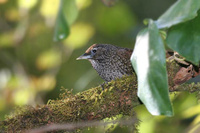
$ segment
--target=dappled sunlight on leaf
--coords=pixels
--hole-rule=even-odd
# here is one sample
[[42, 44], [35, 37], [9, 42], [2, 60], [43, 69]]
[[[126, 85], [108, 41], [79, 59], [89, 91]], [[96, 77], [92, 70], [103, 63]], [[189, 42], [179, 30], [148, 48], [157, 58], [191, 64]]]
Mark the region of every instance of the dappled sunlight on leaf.
[[[200, 113], [198, 113], [198, 115], [194, 120], [192, 124], [194, 125], [199, 124], [200, 121]], [[199, 108], [198, 107], [198, 109], [199, 109]], [[200, 125], [199, 125], [199, 126], [200, 126]]]
[[53, 68], [60, 65], [61, 61], [61, 53], [59, 51], [52, 49], [47, 51], [46, 51], [40, 54], [36, 60], [36, 65], [38, 69], [43, 70]]
[[[45, 32], [45, 28], [44, 25], [43, 25], [39, 23], [34, 23], [34, 25], [33, 23], [31, 27], [29, 27], [29, 31], [28, 34], [30, 38], [32, 38], [37, 37], [39, 32]], [[32, 44], [31, 41], [30, 44]], [[41, 45], [42, 45], [42, 44], [41, 43]], [[43, 43], [43, 45], [44, 45], [44, 44]]]
[[9, 82], [7, 82], [6, 88], [9, 88], [11, 90], [16, 90], [21, 87], [22, 87], [20, 83], [24, 83], [23, 84], [25, 83], [21, 82], [22, 79], [18, 77], [20, 76], [17, 75], [12, 75], [9, 80]]
[[6, 19], [7, 19], [11, 21], [19, 21], [20, 19], [20, 14], [18, 10], [16, 9], [11, 9], [6, 11], [6, 17], [5, 15]]
[[[200, 113], [200, 104], [193, 106], [189, 108], [188, 108], [181, 113], [181, 114], [183, 118], [188, 118], [196, 116], [194, 115], [199, 115]], [[190, 100], [191, 102], [194, 100]], [[195, 97], [194, 101], [196, 99]]]
[[[20, 75], [16, 74], [14, 76], [8, 77], [7, 81], [5, 85], [1, 87], [1, 92], [0, 97], [4, 99], [1, 100], [0, 98], [0, 112], [1, 110], [1, 108], [6, 108], [3, 106], [5, 105], [1, 103], [2, 102], [9, 104], [22, 105], [28, 104], [32, 104], [34, 103], [34, 99], [37, 93], [41, 91], [46, 91], [50, 90], [54, 88], [56, 83], [56, 80], [54, 75], [47, 74], [43, 76], [39, 77], [24, 77]], [[6, 104], [5, 106], [7, 106]]]
[[93, 27], [90, 25], [82, 23], [76, 23], [78, 24], [74, 24], [71, 28], [71, 33], [68, 38], [64, 41], [65, 45], [70, 47], [74, 49], [74, 48], [78, 48], [83, 46], [84, 45], [91, 39], [94, 34], [95, 31]]
[[7, 2], [9, 0], [0, 0], [0, 4], [3, 4]]
[[0, 36], [1, 43], [0, 44], [0, 48], [5, 47], [9, 47], [13, 46], [13, 33], [9, 32], [11, 33], [5, 33], [1, 35]]
[[57, 12], [59, 7], [59, 0], [54, 1], [56, 0], [51, 1], [47, 0], [43, 0], [41, 5], [40, 10], [41, 15], [42, 15], [45, 17], [45, 21], [47, 25], [52, 27], [53, 26], [55, 25], [55, 21]]
[[6, 105], [5, 99], [2, 97], [0, 97], [0, 111], [4, 109]]
[[76, 0], [76, 3], [79, 10], [84, 9], [88, 7], [92, 4], [92, 0]]
[[18, 0], [19, 7], [21, 8], [30, 9], [36, 5], [37, 4], [37, 0]]
[[45, 75], [41, 77], [37, 78], [39, 77], [35, 78], [37, 77], [32, 77], [31, 80], [34, 88], [39, 91], [46, 90], [51, 90], [55, 87], [56, 83], [56, 80], [54, 75], [46, 74], [48, 75]]
[[51, 1], [47, 0], [43, 0], [41, 5], [40, 10], [41, 14], [46, 17], [55, 17], [57, 13], [59, 5], [59, 0], [54, 1], [56, 0]]
[[24, 105], [29, 103], [29, 99], [30, 100], [34, 98], [34, 94], [32, 93], [30, 93], [30, 89], [28, 88], [24, 89], [21, 89], [17, 91], [14, 93], [14, 98], [13, 96], [14, 100], [14, 103], [17, 105]]

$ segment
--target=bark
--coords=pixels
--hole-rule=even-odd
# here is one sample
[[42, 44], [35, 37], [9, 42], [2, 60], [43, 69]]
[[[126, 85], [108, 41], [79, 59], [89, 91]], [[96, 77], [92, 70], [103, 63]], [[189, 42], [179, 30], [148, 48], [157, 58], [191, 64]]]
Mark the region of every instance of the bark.
[[[135, 73], [134, 75], [115, 80], [108, 83], [104, 85], [104, 91], [101, 86], [99, 86], [90, 89], [83, 92], [78, 93], [74, 95], [69, 91], [65, 90], [65, 92], [61, 94], [60, 100], [51, 100], [45, 105], [34, 107], [30, 106], [18, 107], [15, 112], [15, 113], [7, 117], [6, 120], [0, 122], [0, 131], [11, 132], [22, 131], [31, 129], [39, 127], [46, 125], [50, 125], [54, 123], [64, 123], [85, 122], [95, 120], [95, 121], [104, 119], [105, 118], [111, 118], [117, 115], [121, 114], [124, 116], [134, 116], [133, 108], [141, 104], [137, 96], [137, 81]], [[200, 85], [192, 83], [190, 84], [176, 84], [174, 77], [176, 77], [177, 73], [181, 73], [180, 71], [182, 67], [174, 61], [167, 61], [168, 78], [169, 86], [169, 92], [180, 91], [188, 91], [192, 92], [199, 91], [198, 89]], [[186, 72], [181, 75], [187, 74]]]

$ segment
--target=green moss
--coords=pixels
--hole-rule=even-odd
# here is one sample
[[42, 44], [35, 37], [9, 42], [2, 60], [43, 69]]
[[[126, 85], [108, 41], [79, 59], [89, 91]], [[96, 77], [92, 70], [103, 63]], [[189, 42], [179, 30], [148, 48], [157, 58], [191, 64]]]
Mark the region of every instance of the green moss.
[[[122, 79], [117, 79], [108, 83], [104, 85], [104, 91], [101, 86], [98, 86], [82, 92], [76, 94], [72, 94], [72, 91], [62, 88], [62, 92], [58, 100], [51, 100], [45, 105], [34, 107], [30, 106], [18, 107], [15, 112], [15, 113], [8, 116], [5, 121], [0, 122], [0, 131], [11, 132], [21, 131], [39, 127], [50, 124], [55, 123], [68, 123], [84, 121], [85, 122], [93, 120], [102, 120], [106, 118], [112, 118], [120, 114], [123, 116], [133, 116], [133, 108], [139, 105], [140, 103], [137, 96], [137, 81], [135, 73], [134, 75], [121, 78]], [[183, 84], [179, 86], [175, 86], [173, 82], [173, 78], [180, 68], [181, 67], [174, 62], [167, 62], [168, 78], [170, 88], [170, 91], [187, 91], [192, 92], [196, 91], [199, 92], [200, 84]]]
[[60, 98], [57, 100], [50, 100], [46, 105], [34, 107], [30, 106], [26, 106], [17, 108], [14, 114], [8, 116], [5, 121], [2, 122], [0, 129], [7, 131], [21, 131], [26, 129], [36, 128], [45, 125], [53, 123], [63, 123], [84, 121], [93, 120], [102, 120], [105, 118], [111, 118], [119, 114], [131, 116], [133, 107], [139, 104], [138, 100], [136, 96], [137, 91], [136, 88], [136, 83], [137, 83], [135, 75], [133, 76], [123, 77], [122, 79], [118, 79], [110, 82], [104, 85], [105, 90], [102, 90], [101, 86], [95, 87], [83, 92], [78, 93], [74, 95], [66, 89], [62, 89], [63, 92], [60, 94]]

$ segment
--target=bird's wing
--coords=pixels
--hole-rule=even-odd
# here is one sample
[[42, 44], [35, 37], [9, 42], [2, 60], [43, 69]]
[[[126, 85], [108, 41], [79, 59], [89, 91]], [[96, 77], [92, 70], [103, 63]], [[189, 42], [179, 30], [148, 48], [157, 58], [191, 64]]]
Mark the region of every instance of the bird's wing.
[[[133, 70], [130, 60], [133, 50], [132, 49], [124, 48], [123, 49], [119, 49], [117, 52], [117, 54], [120, 58], [120, 59], [124, 66], [122, 67], [126, 73], [127, 74], [129, 75], [132, 74]], [[121, 69], [120, 67], [119, 69]]]
[[125, 48], [123, 49], [119, 49], [117, 52], [117, 53], [121, 58], [125, 58], [125, 59], [129, 60], [133, 51], [134, 50]]

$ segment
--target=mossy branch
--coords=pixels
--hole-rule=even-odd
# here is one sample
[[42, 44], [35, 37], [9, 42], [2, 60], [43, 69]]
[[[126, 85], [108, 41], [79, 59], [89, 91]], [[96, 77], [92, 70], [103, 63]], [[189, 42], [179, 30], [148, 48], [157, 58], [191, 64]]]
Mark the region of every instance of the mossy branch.
[[[108, 83], [104, 85], [105, 90], [103, 92], [101, 86], [96, 87], [74, 95], [68, 91], [62, 94], [60, 100], [51, 100], [45, 105], [35, 107], [29, 106], [21, 107], [16, 110], [15, 114], [8, 116], [5, 121], [0, 122], [0, 131], [11, 132], [21, 131], [35, 128], [55, 123], [66, 123], [86, 121], [97, 120], [101, 120], [105, 118], [112, 117], [120, 114], [124, 115], [133, 116], [134, 112], [133, 113], [133, 108], [141, 104], [137, 96], [137, 81], [135, 73], [134, 75], [115, 80]], [[195, 84], [184, 84], [176, 87], [173, 81], [173, 78], [178, 71], [179, 71], [180, 67], [175, 61], [167, 62], [169, 89], [171, 92], [176, 91], [180, 91], [183, 86], [184, 90], [191, 91], [195, 91], [195, 88], [199, 88], [199, 84], [193, 85]]]

